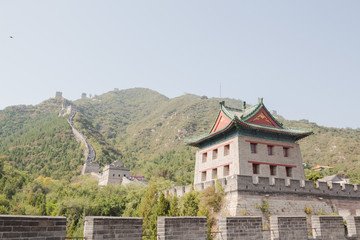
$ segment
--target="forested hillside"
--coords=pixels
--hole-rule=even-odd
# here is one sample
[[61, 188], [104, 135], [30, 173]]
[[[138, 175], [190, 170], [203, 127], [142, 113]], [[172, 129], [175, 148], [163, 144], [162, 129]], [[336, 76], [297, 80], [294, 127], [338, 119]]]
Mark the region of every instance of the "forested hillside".
[[[0, 111], [0, 213], [47, 215], [64, 215], [68, 217], [69, 236], [80, 236], [83, 217], [89, 214], [123, 216], [141, 216], [145, 213], [146, 200], [146, 192], [157, 191], [173, 184], [191, 184], [193, 176], [195, 149], [184, 144], [184, 139], [205, 133], [210, 129], [219, 111], [219, 101], [225, 101], [228, 106], [242, 108], [242, 100], [207, 98], [189, 94], [170, 99], [150, 89], [135, 88], [126, 90], [112, 91], [92, 98], [82, 99], [72, 102], [61, 99], [49, 99], [36, 106], [13, 106]], [[350, 177], [353, 183], [360, 183], [360, 129], [341, 129], [325, 127], [304, 121], [290, 121], [276, 116], [285, 126], [313, 130], [314, 134], [300, 141], [304, 161], [307, 165], [307, 173], [311, 174], [310, 168], [318, 164], [329, 165], [335, 168], [330, 173], [340, 172]], [[58, 117], [64, 101], [68, 105], [74, 105], [79, 110], [74, 119], [74, 125], [94, 147], [96, 152], [96, 161], [102, 165], [110, 163], [116, 159], [121, 159], [133, 174], [142, 174], [156, 183], [156, 189], [109, 187], [100, 190], [89, 177], [79, 177], [81, 167], [84, 162], [83, 147], [75, 140], [66, 117]], [[112, 192], [122, 196], [112, 196]]]
[[[227, 105], [240, 108], [242, 104], [241, 100], [228, 99], [204, 98], [195, 95], [187, 94], [171, 99], [149, 89], [136, 88], [119, 91], [113, 91], [91, 98], [78, 100], [72, 103], [66, 102], [77, 107], [79, 111], [74, 120], [75, 127], [82, 132], [95, 148], [97, 156], [96, 161], [103, 165], [110, 163], [116, 159], [120, 159], [131, 168], [132, 173], [145, 174], [147, 178], [153, 177], [164, 177], [180, 184], [192, 182], [195, 149], [187, 146], [183, 143], [185, 138], [205, 133], [209, 130], [215, 119], [219, 109], [219, 101], [225, 100]], [[78, 174], [84, 160], [81, 147], [75, 140], [65, 117], [57, 117], [64, 99], [49, 99], [36, 106], [16, 106], [0, 111], [0, 154], [8, 156], [8, 162], [20, 170], [24, 170], [34, 177], [42, 176], [56, 178], [71, 177]], [[360, 182], [360, 172], [358, 168], [360, 152], [360, 142], [359, 129], [342, 129], [323, 127], [303, 121], [288, 121], [279, 116], [279, 120], [287, 126], [313, 130], [315, 134], [300, 141], [304, 161], [308, 167], [318, 164], [330, 165], [350, 176], [353, 182]]]

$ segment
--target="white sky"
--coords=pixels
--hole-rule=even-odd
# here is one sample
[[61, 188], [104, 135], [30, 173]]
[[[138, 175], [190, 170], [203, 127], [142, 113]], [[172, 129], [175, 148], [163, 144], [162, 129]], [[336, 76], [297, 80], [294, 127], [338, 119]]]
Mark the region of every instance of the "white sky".
[[221, 84], [223, 97], [238, 98], [255, 105], [258, 97], [264, 97], [264, 102], [269, 109], [274, 109], [288, 119], [307, 119], [326, 126], [360, 128], [360, 109], [358, 105], [360, 86], [360, 1], [317, 0], [291, 1], [262, 0], [234, 1], [186, 0], [178, 1], [96, 0], [55, 0], [33, 1], [1, 0], [0, 5], [0, 109], [16, 104], [35, 104], [54, 96], [56, 91], [62, 91], [64, 97], [73, 100], [80, 98], [82, 92], [98, 95], [117, 88], [148, 87], [170, 97], [177, 97], [185, 92], [219, 98], [219, 85]]

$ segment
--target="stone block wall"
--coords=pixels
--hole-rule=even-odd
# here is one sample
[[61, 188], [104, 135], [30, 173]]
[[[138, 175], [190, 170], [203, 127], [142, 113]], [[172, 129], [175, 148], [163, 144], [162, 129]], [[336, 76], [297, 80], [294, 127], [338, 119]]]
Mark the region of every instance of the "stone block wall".
[[135, 218], [113, 217], [101, 217], [87, 216], [85, 219], [84, 233], [84, 237], [88, 240], [103, 239], [131, 240], [142, 240], [142, 222], [143, 224], [142, 218]]
[[49, 240], [47, 239], [56, 240], [64, 240], [66, 235], [66, 217], [54, 217], [32, 216], [6, 215], [0, 215], [0, 239], [4, 239], [13, 240], [17, 239], [26, 240]]
[[347, 224], [348, 236], [349, 237], [356, 237], [360, 238], [360, 216], [348, 216], [344, 218]]
[[207, 221], [206, 217], [158, 217], [157, 226], [158, 240], [185, 240], [183, 239], [190, 240], [207, 240]]
[[308, 238], [308, 232], [307, 227], [306, 216], [271, 216], [270, 218], [271, 232], [271, 240], [289, 240], [287, 239], [296, 240], [307, 240]]
[[346, 239], [345, 234], [345, 229], [343, 219], [341, 216], [312, 216], [311, 222], [312, 220], [313, 235], [315, 239], [320, 240], [344, 240]]
[[256, 240], [263, 239], [263, 232], [262, 217], [243, 216], [245, 217], [221, 217], [219, 220], [219, 230], [221, 234], [220, 239], [225, 240], [242, 240], [240, 239], [247, 240]]

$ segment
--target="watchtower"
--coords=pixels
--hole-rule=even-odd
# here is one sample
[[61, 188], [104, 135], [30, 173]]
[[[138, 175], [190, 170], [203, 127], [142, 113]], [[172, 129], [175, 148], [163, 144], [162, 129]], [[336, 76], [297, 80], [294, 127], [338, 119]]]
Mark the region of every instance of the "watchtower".
[[62, 96], [62, 92], [57, 91], [55, 95], [55, 98], [59, 99], [60, 98], [64, 98]]
[[101, 176], [99, 180], [99, 185], [117, 184], [121, 184], [123, 180], [123, 177], [129, 178], [130, 176], [130, 171], [129, 167], [125, 167], [123, 163], [119, 160], [117, 160], [110, 165], [106, 165], [103, 170], [103, 174]]
[[194, 179], [194, 184], [196, 184], [233, 175], [242, 175], [264, 177], [272, 177], [297, 180], [305, 180], [305, 176], [302, 161], [301, 151], [296, 141], [312, 134], [312, 131], [305, 131], [286, 128], [269, 112], [263, 103], [263, 99], [259, 98], [259, 103], [246, 109], [245, 103], [243, 109], [232, 108], [225, 105], [225, 101], [220, 103], [220, 110], [218, 116], [208, 134], [200, 136], [187, 140], [187, 144], [198, 148], [196, 155], [196, 159]]

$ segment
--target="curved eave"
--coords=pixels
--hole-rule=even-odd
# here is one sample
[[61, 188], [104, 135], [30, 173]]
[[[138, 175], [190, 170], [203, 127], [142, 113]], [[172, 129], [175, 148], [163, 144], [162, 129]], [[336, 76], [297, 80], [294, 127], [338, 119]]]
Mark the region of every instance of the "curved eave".
[[265, 111], [271, 118], [274, 122], [282, 128], [283, 124], [278, 121], [269, 111], [263, 103], [261, 103], [256, 106], [258, 107], [255, 107], [253, 111], [252, 111], [248, 114], [247, 115], [242, 117], [241, 119], [242, 121], [246, 121], [253, 117], [254, 116], [263, 108]]
[[192, 141], [190, 138], [188, 141], [185, 141], [186, 144], [192, 146], [196, 146], [202, 142], [215, 136], [225, 132], [235, 126], [235, 122], [233, 119], [228, 125], [221, 129], [215, 132], [208, 134], [200, 136], [198, 137], [200, 138]]
[[243, 121], [239, 119], [236, 119], [236, 123], [246, 128], [254, 129], [259, 130], [277, 133], [280, 134], [287, 135], [295, 137], [295, 140], [298, 140], [313, 134], [313, 132], [312, 131], [296, 132], [282, 128], [272, 127], [265, 127], [262, 125], [260, 125], [252, 123], [248, 123]]

